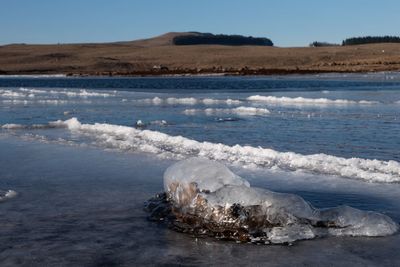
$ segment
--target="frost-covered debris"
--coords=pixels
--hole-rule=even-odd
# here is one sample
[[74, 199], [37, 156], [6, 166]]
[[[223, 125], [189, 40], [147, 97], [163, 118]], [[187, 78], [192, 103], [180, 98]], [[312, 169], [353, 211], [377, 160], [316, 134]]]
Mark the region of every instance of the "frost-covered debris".
[[216, 120], [214, 121], [219, 122], [233, 122], [242, 120], [241, 118], [235, 117], [219, 117], [214, 119]]
[[198, 104], [209, 105], [217, 105], [221, 104], [232, 105], [238, 105], [243, 102], [239, 100], [229, 99], [221, 99], [203, 98], [205, 99], [191, 97], [179, 98], [173, 97], [165, 98], [156, 97], [152, 98], [147, 98], [138, 100], [139, 102], [156, 105], [166, 104], [173, 105], [194, 105]]
[[134, 129], [136, 128], [109, 124], [82, 124], [75, 118], [64, 121], [61, 120], [51, 123], [52, 126], [65, 127], [74, 132], [86, 135], [95, 139], [98, 144], [117, 149], [138, 151], [156, 154], [161, 156], [181, 159], [196, 156], [238, 164], [270, 168], [277, 167], [285, 170], [296, 171], [298, 170], [328, 175], [333, 175], [362, 180], [370, 182], [379, 182], [396, 183], [400, 182], [400, 163], [392, 160], [388, 161], [374, 160], [358, 158], [345, 158], [324, 154], [304, 155], [292, 152], [281, 152], [271, 149], [266, 148], [236, 145], [232, 146], [223, 144], [207, 142], [201, 142], [180, 136], [172, 136], [157, 131]]
[[184, 114], [189, 115], [194, 115], [198, 113], [205, 113], [206, 115], [225, 114], [235, 114], [245, 116], [265, 115], [270, 113], [269, 109], [264, 108], [260, 108], [252, 107], [239, 106], [241, 107], [233, 108], [208, 108], [203, 110], [199, 109], [187, 109], [183, 111]]
[[141, 120], [137, 120], [136, 125], [135, 123], [136, 127], [140, 127], [138, 128], [143, 127], [145, 126], [145, 123]]
[[358, 101], [343, 99], [335, 99], [335, 100], [324, 98], [311, 98], [297, 97], [293, 98], [289, 97], [264, 96], [259, 95], [254, 95], [247, 98], [248, 101], [263, 102], [271, 104], [282, 105], [338, 105], [361, 104], [365, 104], [367, 105], [376, 104], [380, 103], [376, 101], [372, 101], [362, 100]]
[[150, 124], [155, 125], [168, 125], [168, 122], [165, 120], [153, 120], [155, 121], [151, 121]]
[[17, 196], [17, 192], [13, 190], [0, 190], [0, 202], [7, 201], [5, 200], [13, 198]]
[[393, 234], [398, 230], [398, 225], [389, 217], [379, 213], [359, 210], [346, 206], [319, 210], [314, 207], [297, 195], [272, 192], [264, 189], [251, 187], [247, 181], [233, 173], [225, 166], [217, 162], [201, 158], [191, 158], [172, 165], [164, 172], [164, 195], [159, 195], [147, 203], [147, 210], [151, 212], [151, 218], [157, 220], [166, 220], [177, 230], [194, 234], [211, 236], [221, 239], [226, 239], [244, 242], [283, 244], [301, 240], [327, 236], [385, 236]]
[[154, 125], [159, 126], [164, 126], [168, 125], [167, 121], [165, 120], [156, 120], [148, 122], [146, 122], [142, 120], [137, 120], [135, 124], [135, 127], [141, 129], [143, 129], [147, 127], [148, 126]]

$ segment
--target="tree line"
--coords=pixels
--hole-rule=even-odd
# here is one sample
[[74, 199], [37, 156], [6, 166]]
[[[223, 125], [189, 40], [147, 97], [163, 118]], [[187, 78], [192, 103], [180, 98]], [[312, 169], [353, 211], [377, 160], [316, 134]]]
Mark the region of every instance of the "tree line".
[[308, 46], [313, 47], [323, 47], [336, 46], [340, 46], [339, 44], [324, 42], [320, 42], [317, 41], [313, 42]]
[[366, 44], [379, 43], [400, 43], [400, 37], [394, 36], [367, 36], [365, 37], [356, 37], [345, 39], [342, 43], [343, 46], [354, 45]]
[[[382, 43], [400, 43], [400, 37], [394, 36], [366, 36], [364, 37], [356, 37], [348, 38], [342, 41], [342, 46], [359, 45], [365, 44]], [[315, 41], [315, 42], [310, 43], [311, 48], [312, 47], [321, 47], [334, 46], [338, 46], [341, 44], [339, 44], [324, 42]]]
[[[238, 35], [215, 34], [209, 33], [191, 32], [191, 34], [183, 35], [178, 36], [174, 37], [172, 41], [174, 45], [220, 45], [241, 46], [245, 45], [268, 46], [274, 46], [273, 42], [269, 38]], [[366, 36], [364, 37], [354, 37], [343, 40], [341, 44], [317, 41], [310, 43], [311, 48], [312, 47], [344, 46], [357, 45], [379, 43], [400, 43], [400, 37], [394, 36]]]
[[230, 35], [220, 34], [216, 35], [209, 33], [200, 33], [202, 34], [189, 35], [185, 35], [177, 36], [173, 38], [173, 44], [176, 45], [224, 45], [239, 46], [246, 45], [269, 46], [273, 46], [273, 42], [270, 39], [261, 37], [254, 37], [250, 36], [248, 37], [240, 35]]

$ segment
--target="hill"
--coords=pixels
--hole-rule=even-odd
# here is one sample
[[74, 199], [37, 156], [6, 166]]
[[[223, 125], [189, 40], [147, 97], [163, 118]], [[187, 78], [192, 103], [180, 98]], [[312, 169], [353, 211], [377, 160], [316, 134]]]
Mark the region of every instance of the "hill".
[[145, 75], [215, 73], [236, 74], [275, 74], [298, 73], [343, 72], [400, 71], [400, 44], [390, 43], [347, 46], [317, 47], [302, 47], [284, 48], [268, 46], [246, 45], [242, 46], [220, 45], [174, 45], [173, 39], [179, 36], [196, 35], [197, 33], [180, 33], [172, 32], [153, 38], [126, 42], [104, 43], [70, 44], [36, 45], [16, 44], [0, 46], [0, 74], [55, 74], [61, 73], [73, 75]]

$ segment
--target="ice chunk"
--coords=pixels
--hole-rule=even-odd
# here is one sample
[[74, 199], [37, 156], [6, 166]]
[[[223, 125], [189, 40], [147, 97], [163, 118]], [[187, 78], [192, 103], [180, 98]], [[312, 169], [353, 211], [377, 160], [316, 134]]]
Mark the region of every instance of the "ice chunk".
[[168, 125], [168, 122], [165, 120], [153, 120], [155, 121], [151, 121], [150, 124], [154, 125], [158, 125], [163, 126]]
[[225, 100], [219, 99], [206, 98], [202, 100], [202, 101], [204, 105], [216, 105], [220, 104], [233, 105], [237, 105], [241, 104], [241, 102], [240, 100], [228, 99]]
[[24, 88], [20, 87], [22, 88], [19, 88], [20, 91], [29, 93], [44, 94], [48, 92], [44, 90], [33, 89], [25, 88]]
[[9, 124], [5, 124], [0, 127], [3, 129], [23, 129], [24, 127], [24, 125], [19, 124], [15, 124], [11, 123]]
[[64, 95], [68, 97], [80, 97], [84, 98], [91, 97], [104, 97], [104, 98], [108, 97], [115, 96], [115, 93], [101, 93], [93, 91], [88, 91], [84, 89], [80, 89], [82, 90], [51, 90], [47, 92], [53, 95]]
[[140, 102], [156, 105], [164, 104], [177, 105], [193, 105], [197, 104], [210, 105], [217, 105], [221, 104], [232, 105], [237, 105], [241, 103], [242, 103], [242, 101], [233, 99], [221, 99], [205, 98], [203, 99], [190, 97], [180, 98], [173, 97], [165, 98], [155, 97], [153, 98], [149, 98], [137, 100]]
[[376, 101], [371, 101], [363, 100], [359, 101], [343, 99], [335, 99], [335, 100], [324, 98], [311, 98], [297, 97], [293, 98], [289, 97], [264, 96], [259, 95], [248, 96], [247, 100], [251, 101], [262, 102], [273, 104], [286, 105], [340, 105], [359, 104], [363, 105], [368, 104], [376, 104], [380, 103]]
[[13, 190], [5, 190], [7, 191], [0, 190], [0, 202], [5, 201], [5, 200], [13, 198], [17, 196], [17, 192]]
[[271, 112], [267, 109], [263, 108], [250, 107], [240, 106], [241, 107], [233, 108], [208, 108], [203, 110], [197, 109], [185, 109], [183, 113], [187, 115], [194, 115], [197, 113], [203, 113], [203, 111], [206, 115], [223, 114], [235, 114], [245, 116], [265, 115], [270, 113]]
[[164, 174], [164, 190], [170, 194], [173, 198], [176, 205], [186, 205], [188, 199], [194, 199], [196, 192], [214, 192], [228, 184], [235, 185], [242, 185], [246, 187], [250, 187], [249, 183], [232, 172], [222, 164], [217, 162], [213, 162], [203, 158], [191, 158], [177, 163], [168, 168]]
[[193, 98], [194, 97], [182, 98], [178, 98], [170, 97], [170, 98], [165, 99], [166, 103], [173, 105], [179, 104], [190, 105], [195, 105], [197, 103], [197, 99]]
[[27, 95], [23, 93], [17, 92], [10, 90], [0, 89], [0, 97], [9, 98], [17, 98], [26, 97]]
[[136, 125], [138, 127], [144, 127], [145, 125], [145, 123], [141, 120], [137, 120]]
[[51, 122], [48, 124], [54, 127], [66, 127], [71, 130], [76, 130], [80, 129], [81, 125], [82, 125], [78, 120], [78, 119], [74, 117], [65, 121], [59, 120], [52, 122]]
[[72, 97], [80, 97], [84, 98], [91, 97], [108, 97], [115, 96], [115, 92], [113, 93], [108, 92], [106, 93], [93, 91], [89, 91], [84, 89], [78, 90], [44, 90], [25, 88], [18, 88], [20, 89], [10, 90], [0, 89], [0, 97], [11, 98], [21, 98], [26, 97], [33, 98], [37, 95], [34, 94], [47, 95], [52, 95]]
[[[250, 242], [275, 243], [286, 243], [300, 240], [326, 236], [386, 236], [395, 233], [398, 229], [398, 225], [387, 216], [375, 212], [363, 211], [345, 206], [321, 210], [315, 208], [299, 196], [291, 194], [278, 193], [263, 189], [250, 187], [249, 183], [244, 179], [231, 172], [228, 168], [220, 163], [202, 158], [190, 158], [174, 164], [165, 171], [164, 178], [165, 199], [161, 207], [169, 207], [170, 217], [175, 229], [196, 234], [204, 234], [226, 239]], [[153, 215], [161, 210], [155, 205], [149, 205]], [[162, 214], [169, 213], [163, 208]], [[166, 205], [167, 201], [171, 206]], [[160, 212], [156, 216], [160, 217]]]
[[322, 209], [320, 215], [322, 220], [331, 222], [337, 227], [329, 229], [330, 234], [340, 236], [340, 235], [359, 236], [384, 236], [392, 234], [397, 231], [398, 225], [394, 223], [389, 223], [392, 219], [382, 214], [369, 211], [369, 212], [358, 210], [348, 206], [341, 206], [339, 207], [323, 210]]

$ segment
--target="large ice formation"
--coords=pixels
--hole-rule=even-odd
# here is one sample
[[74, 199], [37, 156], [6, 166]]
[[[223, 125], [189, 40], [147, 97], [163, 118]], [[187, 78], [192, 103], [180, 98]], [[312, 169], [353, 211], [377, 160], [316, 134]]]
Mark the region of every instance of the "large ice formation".
[[325, 209], [317, 209], [297, 195], [273, 192], [265, 189], [250, 187], [249, 182], [230, 171], [227, 167], [220, 163], [202, 158], [191, 158], [176, 163], [167, 169], [164, 174], [164, 184], [165, 194], [149, 201], [147, 207], [152, 213], [152, 218], [169, 220], [175, 229], [199, 235], [205, 235], [244, 242], [269, 243], [277, 244], [284, 243], [290, 243], [294, 241], [326, 236], [386, 236], [395, 233], [398, 229], [398, 225], [388, 216], [374, 212], [358, 210], [347, 206]]

